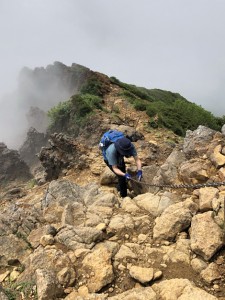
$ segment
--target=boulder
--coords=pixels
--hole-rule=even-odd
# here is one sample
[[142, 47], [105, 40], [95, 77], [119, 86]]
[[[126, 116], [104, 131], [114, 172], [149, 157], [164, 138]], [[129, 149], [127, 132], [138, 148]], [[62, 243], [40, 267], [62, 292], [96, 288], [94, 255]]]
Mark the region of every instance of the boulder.
[[219, 271], [218, 266], [216, 263], [213, 262], [209, 264], [205, 269], [201, 271], [200, 275], [206, 283], [210, 284], [214, 281], [220, 279], [221, 279], [221, 275]]
[[82, 262], [83, 271], [82, 272], [83, 277], [85, 274], [85, 270], [87, 270], [87, 274], [92, 276], [88, 276], [87, 283], [86, 282], [88, 289], [90, 293], [98, 292], [102, 288], [113, 281], [114, 277], [113, 268], [112, 269], [111, 258], [111, 254], [103, 244], [101, 247], [99, 247], [86, 255]]
[[221, 129], [222, 135], [225, 136], [225, 124], [224, 124]]
[[209, 175], [210, 164], [204, 160], [200, 159], [192, 159], [182, 164], [181, 165], [179, 169], [179, 175], [183, 182], [189, 184], [195, 184], [205, 182], [209, 179]]
[[157, 295], [159, 297], [156, 299], [169, 300], [174, 300], [178, 299], [187, 300], [198, 300], [202, 299], [207, 300], [216, 300], [217, 298], [203, 290], [197, 287], [191, 282], [187, 279], [182, 279], [174, 278], [176, 279], [165, 280], [159, 283], [152, 284], [152, 288]]
[[208, 210], [212, 210], [212, 206], [213, 200], [218, 198], [219, 194], [219, 190], [217, 188], [211, 187], [204, 187], [199, 189], [199, 210], [203, 212]]
[[151, 215], [155, 216], [159, 216], [166, 208], [173, 204], [176, 200], [176, 195], [175, 197], [172, 193], [166, 192], [160, 195], [158, 194], [147, 193], [140, 195], [136, 196], [133, 200], [137, 206], [141, 209], [148, 211]]
[[40, 300], [44, 300], [55, 299], [63, 295], [63, 289], [59, 284], [56, 279], [53, 273], [49, 270], [47, 270], [37, 269], [35, 273], [36, 277], [37, 290], [38, 298]]
[[225, 165], [225, 155], [223, 154], [222, 153], [222, 145], [217, 145], [213, 151], [210, 156], [210, 159], [215, 166], [217, 168], [221, 167]]
[[212, 140], [216, 132], [216, 131], [213, 130], [204, 126], [200, 125], [197, 129], [193, 131], [189, 130], [186, 133], [186, 135], [184, 139], [183, 150], [184, 154], [189, 158], [194, 156], [198, 154], [198, 155], [202, 155], [206, 153], [206, 150], [208, 146]]
[[210, 260], [215, 253], [223, 246], [223, 241], [224, 233], [222, 229], [216, 224], [213, 218], [213, 213], [211, 211], [195, 215], [192, 220], [191, 225], [190, 231], [191, 247], [192, 251], [204, 258], [206, 261]]
[[75, 227], [67, 225], [68, 226], [65, 226], [60, 229], [55, 237], [55, 241], [65, 246], [70, 250], [71, 250], [75, 251], [76, 249], [83, 248], [89, 249], [93, 247], [96, 241], [97, 241], [101, 240], [102, 236], [102, 231], [96, 228], [88, 227]]
[[117, 181], [117, 176], [111, 171], [109, 167], [105, 167], [105, 168], [101, 174], [100, 179], [100, 184], [103, 185], [109, 185], [117, 183], [118, 179]]
[[160, 168], [157, 174], [157, 177], [165, 184], [171, 184], [180, 183], [178, 171], [180, 165], [186, 160], [185, 157], [184, 153], [176, 149], [173, 150], [173, 151], [166, 160], [165, 162]]
[[155, 225], [153, 229], [153, 238], [157, 240], [174, 240], [174, 239], [178, 233], [186, 229], [190, 226], [193, 215], [196, 213], [197, 209], [197, 205], [192, 201], [188, 199], [188, 200], [178, 203], [171, 205], [166, 209], [164, 211], [155, 221]]
[[129, 273], [131, 277], [135, 279], [139, 282], [143, 284], [144, 284], [151, 281], [152, 280], [154, 275], [154, 271], [153, 268], [148, 268], [137, 266], [131, 266], [129, 270]]

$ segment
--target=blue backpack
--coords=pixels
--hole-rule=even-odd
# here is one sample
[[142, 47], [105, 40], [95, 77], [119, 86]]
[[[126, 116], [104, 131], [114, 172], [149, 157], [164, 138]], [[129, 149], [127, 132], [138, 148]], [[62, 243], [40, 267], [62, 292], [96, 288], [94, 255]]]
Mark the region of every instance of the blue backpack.
[[102, 137], [99, 144], [99, 148], [101, 149], [104, 160], [107, 160], [106, 155], [106, 151], [110, 144], [114, 143], [115, 142], [119, 139], [124, 137], [124, 133], [120, 132], [122, 131], [114, 130], [110, 130], [106, 132], [105, 132]]

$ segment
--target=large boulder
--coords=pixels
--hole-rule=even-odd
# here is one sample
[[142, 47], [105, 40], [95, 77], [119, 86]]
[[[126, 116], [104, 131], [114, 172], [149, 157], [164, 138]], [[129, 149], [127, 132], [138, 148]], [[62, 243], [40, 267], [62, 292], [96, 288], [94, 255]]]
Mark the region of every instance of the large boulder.
[[186, 201], [177, 203], [169, 206], [155, 221], [155, 225], [153, 229], [153, 238], [157, 240], [174, 240], [177, 234], [186, 229], [190, 226], [193, 215], [196, 213], [198, 208], [196, 204], [192, 201], [188, 199]]
[[186, 133], [185, 140], [184, 138], [183, 150], [184, 154], [188, 157], [192, 157], [196, 155], [196, 154], [201, 155], [205, 154], [208, 147], [208, 146], [212, 140], [216, 132], [216, 131], [213, 130], [204, 126], [200, 125], [197, 129], [193, 131], [189, 130]]
[[223, 246], [224, 242], [224, 233], [222, 229], [216, 224], [213, 218], [213, 213], [210, 211], [204, 213], [195, 215], [192, 220], [190, 229], [191, 247], [192, 251], [201, 256], [206, 260], [210, 260], [215, 253]]
[[[113, 269], [111, 261], [111, 255], [110, 251], [108, 251], [106, 247], [102, 246], [101, 246], [96, 249], [95, 249], [90, 253], [87, 254], [82, 262], [83, 272], [82, 270], [82, 275], [91, 275], [92, 276], [88, 276], [87, 283], [88, 290], [91, 292], [97, 292], [102, 288], [113, 281], [114, 277]], [[89, 270], [86, 273], [85, 270]]]
[[113, 208], [116, 202], [116, 198], [114, 194], [105, 192], [99, 192], [97, 184], [89, 184], [83, 187], [81, 187], [74, 183], [67, 180], [62, 179], [60, 180], [56, 180], [51, 182], [42, 203], [44, 211], [44, 217], [47, 222], [52, 223], [58, 223], [62, 225], [72, 225], [77, 226], [81, 225], [90, 226], [96, 226], [100, 223], [108, 223], [113, 212]]
[[205, 161], [206, 160], [198, 159], [192, 159], [188, 161], [187, 161], [182, 164], [181, 165], [179, 171], [180, 178], [184, 181], [183, 182], [190, 184], [195, 184], [205, 182], [209, 179], [210, 175], [209, 173], [209, 169], [211, 165], [210, 163]]
[[176, 149], [173, 150], [173, 151], [166, 160], [166, 161], [160, 168], [157, 175], [159, 181], [160, 181], [165, 184], [169, 184], [180, 183], [178, 169], [179, 171], [179, 166], [185, 161], [185, 157], [184, 153]]
[[155, 216], [155, 217], [160, 215], [165, 209], [176, 202], [176, 195], [173, 194], [169, 192], [165, 192], [160, 195], [161, 194], [157, 194], [147, 193], [139, 195], [134, 198], [133, 199], [134, 203], [141, 209], [148, 211], [151, 215]]

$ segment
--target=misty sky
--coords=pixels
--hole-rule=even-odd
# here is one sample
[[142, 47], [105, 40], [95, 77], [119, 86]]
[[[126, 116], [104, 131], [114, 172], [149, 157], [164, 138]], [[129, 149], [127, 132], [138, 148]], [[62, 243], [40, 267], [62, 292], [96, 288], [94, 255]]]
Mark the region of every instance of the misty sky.
[[16, 89], [18, 72], [25, 66], [31, 68], [45, 66], [59, 60], [66, 65], [70, 65], [74, 62], [103, 73], [109, 76], [114, 76], [122, 81], [149, 88], [157, 88], [179, 93], [190, 101], [199, 104], [208, 110], [219, 116], [225, 115], [224, 95], [225, 91], [225, 0], [115, 0], [111, 1], [103, 0], [0, 0], [0, 35], [1, 39], [0, 54], [0, 96]]

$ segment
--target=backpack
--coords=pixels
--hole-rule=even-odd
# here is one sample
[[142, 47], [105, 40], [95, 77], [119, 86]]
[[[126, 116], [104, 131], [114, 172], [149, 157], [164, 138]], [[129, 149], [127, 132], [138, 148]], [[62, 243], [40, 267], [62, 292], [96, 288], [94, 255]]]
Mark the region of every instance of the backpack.
[[119, 139], [124, 137], [124, 133], [120, 132], [122, 131], [114, 130], [110, 130], [106, 132], [105, 132], [102, 137], [99, 144], [99, 147], [102, 152], [102, 154], [104, 158], [104, 160], [107, 160], [106, 155], [106, 151], [109, 146], [110, 145], [115, 142]]

